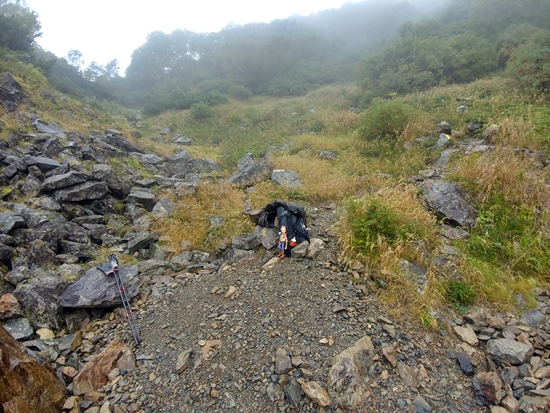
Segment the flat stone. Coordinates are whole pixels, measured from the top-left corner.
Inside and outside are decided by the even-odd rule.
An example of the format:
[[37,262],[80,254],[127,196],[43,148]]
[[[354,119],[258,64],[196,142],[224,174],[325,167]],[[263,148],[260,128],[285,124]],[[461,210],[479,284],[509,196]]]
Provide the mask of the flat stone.
[[519,365],[524,363],[530,358],[534,351],[534,349],[532,345],[506,339],[495,339],[487,341],[487,353],[493,357],[496,360],[514,365]]
[[398,362],[397,366],[397,370],[399,374],[402,379],[409,387],[414,388],[418,388],[419,382],[416,373],[413,368],[402,362]]
[[461,340],[473,346],[477,346],[479,342],[475,332],[470,325],[465,325],[467,326],[457,326],[453,327],[453,329],[458,336],[459,336]]
[[33,330],[27,318],[18,318],[16,319],[10,319],[3,322],[5,328],[11,335],[15,340],[19,340],[24,339],[29,337],[33,334]]
[[312,400],[316,403],[322,407],[330,406],[331,401],[326,390],[320,385],[317,382],[312,381],[306,382],[301,384],[301,388],[308,398]]
[[431,413],[433,409],[432,408],[426,400],[419,394],[415,399],[412,404],[415,408],[416,409],[416,413]]

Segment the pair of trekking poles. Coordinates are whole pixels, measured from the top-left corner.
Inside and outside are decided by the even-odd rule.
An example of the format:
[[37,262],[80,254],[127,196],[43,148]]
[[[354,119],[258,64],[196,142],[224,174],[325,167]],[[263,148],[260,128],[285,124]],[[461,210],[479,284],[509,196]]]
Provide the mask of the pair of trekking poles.
[[100,270],[107,276],[114,276],[122,303],[124,308],[125,314],[134,342],[137,347],[140,344],[141,340],[128,297],[127,296],[125,287],[119,273],[119,263],[115,253],[108,256],[108,262],[103,263],[97,267]]

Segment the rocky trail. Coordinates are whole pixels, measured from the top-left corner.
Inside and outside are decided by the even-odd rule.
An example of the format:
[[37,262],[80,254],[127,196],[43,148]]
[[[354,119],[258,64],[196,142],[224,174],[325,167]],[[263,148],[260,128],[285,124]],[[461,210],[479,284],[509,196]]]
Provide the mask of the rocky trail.
[[[446,354],[446,350],[453,347],[451,339],[392,321],[378,303],[376,296],[350,281],[350,274],[340,270],[335,236],[329,230],[336,217],[336,211],[329,207],[321,207],[310,222],[311,236],[328,241],[314,260],[277,259],[269,269],[262,266],[273,256],[271,250],[262,256],[230,265],[220,272],[184,273],[155,280],[145,304],[141,299],[136,316],[143,342],[135,351],[138,369],[124,376],[116,385],[103,388],[107,396],[102,402],[122,411],[170,412],[202,411],[217,412],[301,411],[314,412],[339,410],[330,402],[323,408],[328,396],[311,399],[304,394],[301,386],[314,382],[325,388],[334,357],[366,335],[370,338],[373,348],[367,372],[362,372],[366,388],[353,389],[344,399],[358,400],[356,411],[393,412],[416,406],[416,411],[429,411],[430,407],[449,412],[476,411],[471,379],[463,374],[455,360]],[[117,337],[130,344],[132,339],[124,319],[103,325],[94,340],[107,343]]]
[[[465,321],[459,318],[451,322],[461,335],[442,329],[436,333],[392,319],[380,305],[375,294],[351,282],[350,274],[339,266],[336,239],[329,229],[338,212],[331,206],[319,208],[310,222],[311,236],[327,241],[314,260],[288,258],[271,261],[272,250],[249,260],[228,265],[219,271],[182,272],[158,278],[149,287],[150,293],[141,295],[136,302],[136,318],[143,342],[134,352],[137,360],[137,370],[124,374],[124,369],[107,372],[110,381],[80,405],[85,412],[261,412],[345,412],[480,412],[489,410],[476,404],[476,399],[501,400],[500,387],[495,384],[495,377],[478,377],[477,392],[471,375],[495,369],[471,327],[460,327]],[[107,344],[117,337],[130,345],[132,340],[125,320],[111,313],[88,335],[93,343]],[[482,320],[489,315],[479,309],[471,321],[480,334],[499,333]],[[503,375],[510,389],[516,379],[526,386],[535,384],[514,371],[510,365]],[[515,328],[518,323],[512,316],[491,317],[491,323],[505,329],[506,322]],[[525,353],[523,372],[529,375],[545,357],[536,357],[529,362]],[[339,363],[334,357],[359,343],[359,355],[346,354]],[[550,387],[548,379],[538,379],[539,386]],[[520,328],[524,336],[534,328]]]

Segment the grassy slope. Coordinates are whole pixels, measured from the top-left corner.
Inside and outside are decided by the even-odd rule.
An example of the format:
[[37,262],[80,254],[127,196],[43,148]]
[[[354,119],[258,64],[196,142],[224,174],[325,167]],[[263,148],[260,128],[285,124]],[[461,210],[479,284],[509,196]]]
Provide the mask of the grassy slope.
[[[149,140],[163,128],[170,127],[172,131],[193,138],[194,144],[188,148],[194,157],[211,157],[226,166],[226,172],[208,179],[195,196],[185,196],[176,200],[180,205],[173,219],[154,223],[164,240],[176,250],[182,241],[189,241],[193,248],[209,250],[230,239],[232,235],[253,229],[241,213],[245,207],[260,208],[274,198],[293,200],[313,207],[323,202],[345,205],[343,216],[337,228],[346,257],[360,259],[368,265],[370,273],[390,283],[379,295],[399,313],[411,312],[427,325],[435,323],[432,310],[451,300],[459,310],[477,302],[490,302],[504,308],[514,309],[514,294],[522,293],[528,302],[536,287],[548,281],[548,258],[550,254],[546,212],[549,206],[548,169],[538,169],[530,157],[518,156],[518,148],[534,151],[548,151],[550,111],[542,100],[524,97],[511,91],[503,79],[499,77],[466,85],[445,87],[403,97],[403,101],[415,108],[414,118],[393,146],[382,140],[365,141],[356,130],[361,116],[348,109],[357,101],[359,90],[352,84],[327,87],[300,98],[280,99],[256,97],[244,102],[232,101],[216,108],[216,116],[204,121],[194,121],[187,111],[167,113],[144,120],[141,128],[144,138],[132,141],[147,150],[168,156],[173,153],[174,146]],[[454,157],[450,165],[451,175],[465,187],[481,212],[481,223],[469,239],[454,244],[463,252],[460,283],[456,285],[430,267],[424,251],[434,252],[441,246],[437,236],[440,226],[423,208],[417,197],[417,188],[407,181],[437,155],[422,145],[414,144],[414,138],[433,134],[434,125],[443,120],[449,121],[454,129],[465,131],[466,120],[480,120],[488,124],[501,124],[501,130],[494,139],[499,148],[487,156]],[[125,118],[131,111],[111,105],[107,108],[76,101],[51,90],[42,75],[33,68],[3,56],[0,69],[9,70],[23,86],[32,103],[22,109],[69,130],[85,134],[92,130],[119,129],[128,137],[132,127]],[[219,182],[236,169],[236,161],[248,151],[260,156],[269,151],[275,167],[292,169],[300,174],[305,184],[305,190],[289,192],[268,182],[257,185],[255,191],[243,191]],[[414,283],[397,269],[398,259],[408,259],[427,267],[431,286],[419,295]],[[30,121],[24,116],[3,115],[2,140],[15,130],[30,130]],[[320,150],[336,150],[339,156],[335,162],[318,157]],[[369,213],[387,225],[377,227],[373,236],[368,219]],[[209,217],[220,214],[225,220],[220,227],[210,228]],[[455,108],[465,100],[471,109],[464,115],[458,115]],[[50,90],[56,99],[57,105],[39,95],[42,90]],[[132,158],[116,161],[114,166],[138,165]]]

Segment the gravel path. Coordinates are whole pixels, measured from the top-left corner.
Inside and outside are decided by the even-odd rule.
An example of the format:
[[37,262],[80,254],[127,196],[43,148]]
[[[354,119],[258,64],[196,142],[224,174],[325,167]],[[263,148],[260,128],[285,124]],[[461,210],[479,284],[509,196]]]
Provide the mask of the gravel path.
[[[379,354],[368,373],[372,378],[364,390],[368,400],[357,408],[358,412],[436,411],[441,412],[469,412],[486,411],[475,406],[471,379],[464,375],[455,360],[455,347],[458,343],[445,334],[432,334],[418,327],[391,320],[373,295],[350,282],[349,275],[339,269],[336,239],[329,228],[336,218],[336,211],[330,207],[321,207],[310,224],[310,235],[327,241],[316,260],[282,259],[270,269],[261,268],[272,256],[271,251],[252,260],[235,263],[219,273],[185,273],[153,286],[146,303],[140,305],[136,318],[144,342],[136,351],[140,371],[126,375],[117,392],[130,394],[112,401],[116,411],[175,412],[344,412],[334,404],[323,408],[299,392],[294,394],[296,380],[315,381],[326,389],[327,375],[335,356],[368,334]],[[396,359],[413,368],[420,382],[397,371],[383,355],[384,348],[394,344]],[[282,374],[275,372],[279,348],[290,357],[293,365],[290,371]],[[130,342],[125,326],[120,323],[115,332]]]

